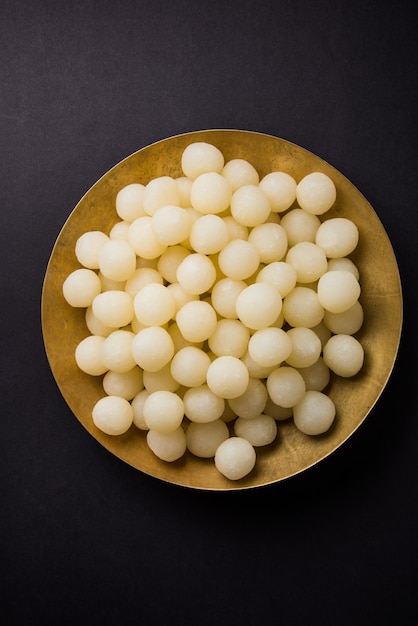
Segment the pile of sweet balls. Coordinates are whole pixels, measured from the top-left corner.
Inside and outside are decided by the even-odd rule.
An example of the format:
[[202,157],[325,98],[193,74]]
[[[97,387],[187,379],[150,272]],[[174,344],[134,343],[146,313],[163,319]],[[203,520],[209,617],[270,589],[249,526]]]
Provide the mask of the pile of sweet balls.
[[222,151],[208,142],[192,142],[181,154],[182,177],[159,176],[144,184],[134,182],[123,187],[115,198],[115,223],[110,232],[87,231],[77,239],[74,252],[81,267],[68,275],[63,284],[63,294],[69,306],[85,308],[86,325],[90,334],[77,345],[74,356],[79,369],[92,376],[103,376],[104,395],[92,409],[92,419],[97,429],[117,437],[133,426],[146,432],[147,445],[157,457],[171,463],[187,453],[213,460],[218,471],[230,480],[238,480],[249,474],[256,464],[256,448],[272,444],[277,437],[277,422],[292,418],[296,427],[307,435],[318,435],[330,429],[336,414],[335,404],[325,392],[331,376],[352,377],[363,367],[364,350],[354,335],[363,325],[358,268],[349,257],[358,244],[358,227],[346,217],[321,218],[336,202],[336,186],[326,174],[312,171],[298,182],[284,171],[272,171],[261,179],[253,164],[239,157],[225,162]]

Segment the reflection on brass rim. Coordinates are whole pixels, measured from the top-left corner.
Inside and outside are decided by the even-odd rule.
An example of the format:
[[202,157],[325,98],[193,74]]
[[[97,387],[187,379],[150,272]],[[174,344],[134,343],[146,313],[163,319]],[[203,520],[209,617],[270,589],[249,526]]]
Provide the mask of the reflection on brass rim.
[[[358,189],[332,166],[308,151],[286,140],[257,132],[237,130],[205,130],[173,136],[145,147],[123,160],[109,171],[85,194],[69,216],[55,243],[45,275],[42,297],[42,328],[47,356],[58,387],[71,410],[87,431],[111,453],[140,471],[170,483],[201,490],[242,490],[268,485],[298,474],[330,455],[357,430],[379,398],[392,372],[398,349],[402,324],[402,295],[398,268],[390,241],[376,213]],[[337,417],[330,431],[322,436],[310,437],[298,431],[291,421],[278,422],[278,436],[275,444],[257,449],[257,463],[251,474],[239,481],[229,481],[216,470],[213,459],[201,459],[187,453],[178,461],[169,464],[160,460],[147,448],[145,433],[134,426],[124,435],[114,438],[101,432],[92,424],[91,411],[94,404],[103,394],[102,377],[90,377],[79,370],[75,363],[74,352],[77,343],[89,333],[84,322],[84,311],[71,308],[62,297],[62,283],[66,276],[79,266],[74,253],[75,242],[80,235],[89,230],[101,230],[107,233],[118,219],[114,209],[116,193],[124,186],[133,182],[145,184],[153,178],[164,175],[175,177],[182,176],[180,166],[182,150],[193,141],[204,141],[215,144],[223,153],[226,161],[236,157],[246,159],[254,165],[261,178],[270,171],[283,170],[298,180],[312,171],[322,171],[332,178],[337,187],[337,200],[334,207],[323,217],[344,216],[354,221],[360,230],[360,243],[351,257],[360,270],[362,293],[360,298],[365,314],[364,325],[357,335],[365,350],[365,364],[360,373],[352,379],[333,377],[326,390],[336,404]]]

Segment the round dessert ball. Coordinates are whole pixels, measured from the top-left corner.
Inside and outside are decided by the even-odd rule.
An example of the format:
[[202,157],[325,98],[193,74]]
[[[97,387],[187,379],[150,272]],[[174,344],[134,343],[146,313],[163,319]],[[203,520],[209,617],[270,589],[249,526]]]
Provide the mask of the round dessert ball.
[[109,290],[96,296],[92,303],[92,310],[95,316],[104,324],[109,327],[118,328],[126,326],[131,322],[134,316],[134,309],[132,297],[127,292],[116,290]]
[[237,418],[234,424],[234,431],[236,436],[244,438],[255,447],[263,446],[271,444],[275,439],[277,435],[277,424],[274,418],[264,414],[260,414],[260,415],[247,419],[240,417]]
[[197,387],[187,389],[183,397],[185,416],[193,422],[205,423],[214,421],[220,418],[224,412],[225,404],[225,400],[217,395],[209,388],[206,383]]
[[229,399],[228,403],[230,407],[236,415],[244,419],[249,419],[255,417],[263,412],[268,398],[268,393],[264,382],[257,378],[250,378],[249,379],[248,385],[244,393],[238,397]]
[[200,141],[189,144],[184,150],[181,157],[181,168],[186,177],[194,179],[204,173],[213,172],[221,173],[224,166],[224,157],[221,151],[215,146],[207,142]]
[[268,367],[276,366],[285,361],[290,355],[292,351],[292,341],[286,332],[282,329],[274,327],[268,327],[255,331],[249,339],[248,347],[248,351],[252,359],[261,366]]
[[100,279],[97,274],[93,270],[85,268],[81,268],[75,270],[68,275],[64,281],[62,289],[64,298],[70,306],[77,308],[85,308],[90,306],[95,298],[100,294],[102,288]]
[[293,246],[298,243],[305,241],[315,243],[315,239],[317,231],[321,223],[318,217],[299,208],[295,208],[284,215],[281,220],[281,225],[286,232],[288,240],[289,246]]
[[327,310],[333,313],[341,313],[352,307],[358,299],[360,295],[360,285],[358,281],[355,277],[352,272],[345,270],[335,270],[325,272],[319,279],[317,289],[318,298],[322,306]]
[[155,455],[162,460],[168,462],[173,462],[181,458],[186,451],[186,436],[183,429],[180,425],[176,430],[167,433],[163,433],[153,430],[148,430],[146,438],[148,446]]
[[216,467],[220,473],[230,480],[237,480],[241,479],[250,473],[254,467],[256,462],[256,453],[254,447],[245,438],[235,436],[230,437],[220,444],[216,451],[214,459]]
[[293,289],[284,299],[282,309],[284,318],[288,324],[294,327],[300,327],[312,328],[318,325],[322,320],[324,316],[324,308],[320,303],[316,291],[307,287],[299,286]]
[[196,456],[203,458],[213,458],[219,445],[229,437],[229,431],[225,421],[218,419],[214,421],[205,423],[191,422],[187,428],[186,433],[186,437],[187,447],[190,452]]
[[336,412],[335,405],[329,396],[319,391],[309,390],[304,395],[298,403],[293,408],[293,417],[295,425],[299,430],[308,435],[319,435],[329,430],[334,420]]
[[231,187],[233,192],[239,188],[246,185],[258,185],[259,181],[259,176],[257,171],[254,166],[245,159],[235,158],[226,163],[222,171],[222,175],[231,183]]
[[336,188],[334,182],[325,174],[321,172],[312,172],[304,177],[298,184],[296,190],[296,197],[299,207],[312,214],[317,215],[322,215],[332,207],[336,199]]
[[208,255],[218,253],[228,242],[230,238],[227,225],[223,219],[217,215],[210,214],[203,215],[196,220],[192,225],[189,239],[192,247],[196,252]]
[[179,206],[171,205],[166,205],[157,209],[152,216],[152,228],[157,238],[162,244],[169,245],[177,245],[189,236],[192,224],[192,220],[190,214],[186,209]]
[[229,355],[239,358],[246,352],[250,335],[250,331],[241,321],[233,319],[220,319],[213,333],[208,340],[208,344],[209,348],[216,356]]
[[106,277],[112,280],[119,281],[125,281],[132,275],[136,268],[136,254],[129,242],[122,240],[115,240],[109,239],[101,248],[98,257],[100,272]]
[[323,358],[327,366],[336,374],[343,377],[351,377],[357,374],[361,369],[364,362],[364,350],[361,344],[357,339],[350,335],[338,334],[331,337],[324,346],[323,353]]
[[162,326],[175,316],[176,310],[176,303],[172,295],[166,286],[158,283],[150,283],[142,288],[135,296],[133,300],[133,304],[136,318],[146,326]]
[[217,324],[217,316],[215,310],[209,303],[202,300],[187,302],[176,314],[176,323],[181,333],[186,340],[195,343],[202,342],[208,339],[215,329]]
[[171,362],[170,369],[171,374],[176,381],[185,387],[197,387],[205,384],[207,371],[211,362],[209,355],[203,350],[194,346],[185,346],[175,353]]
[[218,260],[220,269],[226,276],[235,280],[244,280],[256,272],[259,266],[260,260],[259,254],[257,248],[248,241],[240,239],[233,239],[227,243],[223,249],[219,253]]
[[260,182],[259,186],[269,198],[271,205],[271,210],[277,213],[281,213],[287,210],[292,205],[296,198],[296,190],[297,186],[295,181],[292,176],[284,172],[277,171],[271,172],[264,176]]
[[222,219],[226,225],[229,233],[229,240],[236,239],[240,239],[247,240],[249,233],[249,228],[248,227],[238,223],[231,215],[225,215]]
[[191,206],[201,214],[219,214],[228,208],[231,200],[232,192],[231,185],[227,179],[217,172],[212,171],[199,175],[194,181],[191,188]]
[[244,325],[251,329],[256,330],[272,325],[276,320],[280,314],[282,307],[282,300],[277,290],[269,284],[260,282],[247,286],[238,296],[236,302],[236,307],[238,318],[242,321]]
[[298,327],[296,328],[292,328],[287,331],[287,335],[290,339],[292,344],[292,349],[290,354],[286,360],[287,364],[296,368],[302,368],[311,366],[318,360],[322,349],[321,342],[317,334],[310,328]]
[[174,354],[174,346],[172,338],[166,330],[158,326],[145,328],[137,333],[134,338],[132,344],[132,354],[135,361],[142,369],[152,372],[160,371],[172,358]]
[[97,401],[92,410],[92,417],[94,425],[108,435],[116,436],[125,433],[131,426],[133,422],[133,412],[130,402],[123,398],[118,396],[105,396]]
[[176,430],[182,423],[184,415],[184,404],[182,399],[175,393],[163,390],[151,392],[144,403],[143,412],[145,422],[149,429],[162,433],[167,433]]
[[293,407],[285,408],[277,405],[272,401],[270,396],[267,401],[264,413],[272,417],[277,421],[284,421],[288,419],[293,416]]
[[248,351],[241,357],[242,362],[244,363],[248,370],[250,378],[265,378],[278,366],[263,366],[254,361]]
[[190,196],[191,188],[193,180],[186,176],[181,176],[175,179],[178,189],[180,196],[180,201],[179,205],[184,208],[190,207]]
[[93,313],[92,306],[91,306],[86,309],[85,316],[86,325],[88,329],[92,335],[97,335],[105,337],[109,335],[115,328],[104,325]]
[[350,271],[356,278],[358,281],[360,276],[358,268],[352,260],[346,257],[340,258],[333,258],[328,260],[328,271],[343,270]]
[[302,376],[305,382],[306,390],[312,390],[321,391],[328,385],[330,378],[330,370],[321,356],[320,356],[314,364],[310,366],[302,368],[298,368],[298,370]]
[[310,242],[301,242],[296,244],[288,250],[286,257],[286,262],[293,266],[296,271],[297,277],[297,282],[302,283],[310,283],[314,282],[327,271],[328,265],[326,255],[322,248],[315,244]]
[[166,244],[163,244],[157,237],[152,226],[152,218],[149,214],[145,216],[139,217],[130,224],[128,232],[128,240],[136,254],[141,258],[149,260],[157,259],[167,248]]
[[222,398],[228,399],[235,398],[243,394],[247,388],[249,381],[249,376],[248,369],[241,360],[233,356],[220,356],[213,360],[208,369],[207,374],[207,384],[213,393]]
[[128,235],[130,224],[131,223],[123,220],[114,224],[111,229],[109,233],[109,239],[116,239],[128,241]]
[[169,283],[177,283],[177,270],[182,261],[191,254],[191,251],[182,245],[174,245],[167,248],[165,252],[162,253],[157,262],[157,270],[160,275],[161,283],[165,280]]
[[186,291],[179,283],[175,282],[174,283],[168,284],[167,288],[173,297],[176,305],[176,309],[173,318],[174,319],[176,318],[176,314],[186,303],[200,299],[199,296]]
[[216,282],[213,286],[211,294],[212,305],[216,312],[221,316],[228,319],[237,319],[236,302],[238,296],[248,285],[242,280],[236,280],[226,277]]
[[216,279],[216,269],[214,264],[210,258],[204,254],[196,252],[186,256],[177,268],[177,281],[186,291],[194,295],[199,295],[208,291],[212,286]]
[[102,349],[102,360],[107,369],[120,373],[127,372],[135,367],[136,363],[132,355],[132,344],[135,334],[132,332],[126,330],[118,329],[109,334],[105,339]]
[[99,376],[105,373],[108,369],[103,362],[102,354],[102,350],[105,338],[100,336],[90,335],[79,342],[75,350],[75,360],[78,367],[84,372],[93,376]]
[[157,270],[153,268],[145,267],[138,267],[134,272],[129,279],[125,282],[124,290],[132,296],[132,298],[145,286],[149,284],[154,283],[163,284],[163,278]]
[[232,195],[230,202],[230,206],[231,214],[238,223],[248,227],[253,227],[261,224],[265,222],[269,215],[271,210],[271,204],[269,198],[259,186],[253,185],[246,185],[237,189]]
[[116,199],[116,212],[121,219],[130,223],[139,217],[145,215],[143,204],[143,198],[145,187],[143,184],[135,183],[131,183],[122,188],[117,194]]
[[108,371],[104,376],[103,381],[103,388],[106,394],[110,396],[118,396],[124,398],[129,401],[133,399],[144,387],[143,382],[143,371],[138,367],[136,366],[125,372]]
[[359,238],[359,234],[358,227],[350,220],[346,218],[333,218],[325,221],[320,225],[316,233],[315,241],[324,251],[328,258],[338,258],[347,256],[356,248]]
[[87,268],[95,270],[99,269],[99,254],[103,246],[110,238],[104,233],[100,231],[89,231],[84,233],[77,239],[75,247],[75,255],[80,264]]
[[256,226],[252,229],[247,240],[255,246],[259,254],[260,263],[268,264],[281,261],[287,252],[288,245],[286,232],[281,225],[267,222]]
[[331,332],[335,334],[342,334],[353,335],[362,327],[364,316],[363,308],[359,301],[357,301],[348,309],[340,313],[333,313],[329,311],[326,311],[324,317],[324,323]]
[[270,397],[274,403],[285,408],[289,408],[294,406],[299,402],[306,390],[306,386],[303,377],[295,368],[288,366],[281,366],[277,368],[268,376],[266,385]]
[[256,278],[256,282],[262,282],[270,284],[277,289],[282,298],[285,298],[295,287],[297,279],[296,271],[294,267],[284,261],[277,261],[265,265],[259,272]]
[[151,216],[160,208],[167,205],[171,205],[178,206],[180,201],[180,195],[176,181],[171,176],[160,176],[149,181],[145,186],[143,194],[143,205],[144,211],[147,216]]
[[131,406],[133,411],[133,422],[135,426],[141,430],[145,431],[149,430],[144,418],[143,413],[143,408],[146,400],[150,393],[147,389],[143,389],[138,392],[131,402]]
[[110,291],[123,291],[125,287],[126,281],[116,281],[105,277],[99,270],[98,274],[101,284],[101,292]]
[[179,390],[180,384],[172,377],[170,369],[170,362],[155,372],[151,372],[147,370],[143,371],[143,382],[145,389],[151,393],[153,392],[162,390],[175,392]]

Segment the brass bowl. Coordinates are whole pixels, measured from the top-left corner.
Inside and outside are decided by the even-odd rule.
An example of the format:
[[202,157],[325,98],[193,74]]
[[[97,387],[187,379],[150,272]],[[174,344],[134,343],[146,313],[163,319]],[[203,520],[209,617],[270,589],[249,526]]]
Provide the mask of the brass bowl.
[[[308,151],[283,139],[261,133],[237,130],[207,130],[173,136],[143,148],[123,160],[102,177],[84,196],[73,210],[58,236],[47,267],[42,294],[42,327],[47,356],[57,384],[70,409],[89,433],[112,454],[144,473],[170,483],[202,490],[241,490],[272,484],[297,474],[316,464],[339,448],[358,428],[374,406],[386,385],[394,365],[399,345],[402,322],[402,292],[397,264],[390,241],[375,211],[353,184],[332,166]],[[180,166],[182,150],[193,141],[204,141],[215,144],[223,153],[226,161],[232,158],[248,159],[256,168],[261,177],[274,169],[290,173],[297,181],[312,171],[322,171],[332,178],[337,188],[337,204],[323,217],[344,216],[353,220],[359,228],[361,242],[351,257],[360,271],[362,292],[361,301],[365,315],[364,325],[357,335],[365,350],[365,363],[360,373],[350,380],[334,376],[326,390],[336,405],[337,415],[330,432],[316,437],[309,437],[297,430],[291,419],[278,424],[278,437],[274,444],[257,449],[257,461],[254,470],[246,477],[238,481],[229,481],[218,472],[212,459],[201,459],[187,452],[182,459],[172,463],[161,461],[148,449],[145,433],[133,426],[123,435],[114,437],[104,434],[93,425],[91,414],[93,404],[104,395],[101,377],[90,377],[79,370],[74,359],[74,350],[79,341],[89,334],[84,322],[84,310],[72,309],[62,296],[62,284],[67,275],[79,266],[74,253],[75,241],[87,230],[101,230],[107,233],[118,218],[114,209],[116,193],[124,186],[133,182],[147,183],[151,179],[163,175],[182,176]]]

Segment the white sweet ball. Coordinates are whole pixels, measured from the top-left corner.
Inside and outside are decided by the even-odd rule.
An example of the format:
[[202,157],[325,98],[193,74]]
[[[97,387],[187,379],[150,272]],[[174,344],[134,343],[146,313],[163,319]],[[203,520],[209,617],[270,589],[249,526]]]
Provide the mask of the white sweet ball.
[[267,389],[263,381],[257,378],[250,378],[249,379],[248,385],[244,393],[237,397],[229,399],[228,403],[230,407],[236,415],[244,419],[250,419],[257,416],[263,412],[268,398],[268,394]]
[[157,269],[161,279],[165,280],[169,283],[173,283],[177,282],[177,269],[180,264],[187,256],[191,254],[190,250],[182,245],[174,245],[168,247],[165,252],[162,253],[157,262]]
[[211,360],[208,354],[203,350],[194,346],[185,346],[175,353],[171,362],[170,369],[171,374],[178,383],[186,387],[197,387],[206,383],[206,376]]
[[337,375],[343,377],[351,377],[357,374],[362,368],[364,361],[364,350],[360,342],[351,335],[338,334],[331,337],[325,345],[323,351],[323,358],[327,366]]
[[271,210],[271,204],[269,198],[259,186],[255,185],[246,185],[237,189],[232,195],[230,202],[230,206],[231,214],[237,222],[248,227],[253,227],[261,224],[265,222],[269,215]]
[[148,215],[138,218],[131,223],[128,232],[128,240],[136,254],[144,259],[151,260],[156,259],[166,250],[167,246],[158,239],[152,227],[152,220],[151,216]]
[[245,159],[236,158],[226,162],[221,174],[231,183],[232,190],[235,191],[239,188],[246,185],[258,185],[259,181],[259,174],[253,165]]
[[234,436],[230,437],[220,444],[215,453],[215,465],[220,473],[230,480],[238,480],[244,477],[250,473],[254,467],[256,462],[256,453],[254,447],[244,438]]
[[200,217],[194,222],[191,228],[189,240],[192,247],[196,252],[208,255],[218,253],[228,242],[230,238],[227,225],[223,219],[217,215],[208,214]]
[[219,214],[228,208],[230,204],[232,193],[231,185],[227,179],[217,172],[212,171],[199,175],[194,181],[191,188],[191,206],[201,214]]
[[126,281],[119,281],[113,280],[105,276],[99,271],[98,274],[101,284],[101,292],[110,291],[122,291],[125,289]]
[[244,363],[239,359],[228,355],[217,357],[210,365],[207,372],[207,383],[212,392],[222,398],[228,399],[235,398],[243,394],[247,388],[249,381],[249,375],[248,370]]
[[352,260],[346,257],[340,258],[334,258],[328,260],[328,271],[343,270],[350,271],[356,278],[358,281],[360,276],[358,268]]
[[104,233],[100,231],[89,231],[82,234],[77,240],[75,246],[75,255],[80,264],[89,269],[99,269],[99,254],[103,246],[110,238]]
[[321,342],[317,334],[311,328],[298,327],[296,328],[292,328],[287,331],[287,335],[290,339],[292,344],[292,350],[286,360],[287,364],[296,368],[302,368],[312,366],[318,359],[322,349]]
[[145,187],[143,184],[135,183],[131,183],[120,189],[116,196],[115,206],[116,212],[121,219],[130,223],[139,217],[145,215],[145,212],[143,206],[143,198]]
[[127,326],[132,320],[134,316],[134,309],[132,297],[127,292],[116,290],[109,290],[96,296],[92,303],[92,310],[95,316],[104,324],[111,327],[116,328]]
[[172,338],[175,350],[175,353],[185,347],[190,346],[201,348],[203,347],[204,341],[196,342],[192,342],[185,339],[180,330],[176,322],[169,324],[167,330]]
[[180,425],[176,430],[167,433],[163,433],[153,430],[149,430],[146,437],[148,446],[155,455],[162,460],[168,462],[173,462],[181,458],[186,451],[186,436],[183,429]]
[[272,366],[265,366],[261,365],[252,359],[250,355],[248,349],[247,351],[240,360],[244,363],[248,370],[250,378],[267,378],[270,373],[277,367],[276,365]]
[[319,279],[319,277],[327,271],[328,264],[325,252],[317,244],[310,242],[299,242],[290,248],[286,256],[286,262],[293,266],[296,271],[297,277],[297,282],[302,283],[312,283]]
[[209,349],[217,356],[230,355],[240,358],[246,351],[248,346],[248,342],[250,338],[250,331],[241,321],[234,319],[220,319],[214,331],[208,340]]
[[232,319],[237,319],[236,304],[237,296],[248,286],[243,280],[237,280],[226,277],[216,282],[213,286],[211,294],[212,306],[219,315],[225,318]]
[[248,241],[255,246],[259,254],[260,262],[264,264],[281,261],[287,252],[288,244],[286,231],[281,225],[267,222],[254,227],[249,234]]
[[282,310],[285,319],[288,324],[294,327],[303,327],[312,328],[318,325],[322,320],[324,316],[324,309],[320,302],[316,291],[310,288],[302,286],[297,286],[284,298]]
[[296,198],[300,207],[309,213],[316,215],[322,215],[332,207],[336,199],[336,188],[334,182],[325,174],[321,172],[312,172],[304,177],[298,184],[296,190]]
[[184,411],[187,418],[194,422],[205,423],[214,421],[220,418],[224,412],[225,404],[225,400],[221,397],[217,395],[209,388],[206,383],[197,387],[187,389],[183,397],[184,407]]
[[123,398],[118,396],[105,396],[97,401],[92,410],[92,417],[94,425],[106,434],[115,436],[123,434],[130,428],[133,422],[133,412],[130,402]]
[[186,177],[194,179],[200,175],[209,172],[214,172],[221,173],[224,166],[224,157],[221,151],[215,146],[207,142],[200,141],[189,144],[184,150],[181,157],[181,168]]
[[109,239],[102,247],[98,255],[99,267],[102,274],[111,280],[120,281],[126,281],[132,275],[136,268],[136,253],[128,241],[120,240],[113,240]]
[[203,458],[213,458],[219,445],[229,437],[229,431],[225,421],[218,419],[214,421],[205,423],[191,422],[188,426],[186,432],[186,437],[187,447],[190,452],[196,456]]
[[192,294],[184,289],[179,283],[174,282],[167,285],[167,288],[173,297],[176,305],[176,310],[173,319],[175,319],[177,313],[186,303],[200,299],[199,296],[195,294]]
[[163,390],[151,392],[144,403],[143,412],[145,422],[149,429],[162,433],[167,433],[176,430],[182,423],[184,415],[184,404],[182,399],[175,393]]
[[136,363],[132,355],[132,345],[135,335],[133,332],[126,330],[118,329],[109,334],[105,339],[102,349],[102,360],[107,369],[120,373],[127,372],[135,367]]
[[303,377],[295,368],[288,366],[281,366],[277,368],[268,376],[266,385],[269,395],[274,403],[285,408],[289,408],[294,406],[299,402],[306,390],[306,386]]
[[317,291],[319,300],[322,306],[327,310],[333,313],[341,313],[353,306],[360,296],[360,284],[352,272],[345,270],[328,271],[321,276],[318,282]]
[[137,393],[137,395],[131,400],[131,405],[133,412],[133,422],[135,426],[141,430],[145,431],[149,430],[147,425],[146,425],[143,413],[143,408],[146,400],[150,393],[147,389],[143,389]]
[[263,414],[247,419],[238,417],[234,424],[234,431],[236,436],[246,439],[252,446],[257,447],[271,444],[276,439],[277,433],[277,423],[273,417]]
[[182,176],[174,179],[177,185],[180,197],[179,205],[184,208],[190,207],[190,198],[191,188],[193,180],[186,176]]
[[129,401],[133,399],[144,387],[143,382],[143,371],[138,367],[136,366],[125,372],[108,371],[104,376],[103,381],[103,388],[106,394],[122,397]]
[[178,206],[180,201],[180,195],[176,181],[171,176],[161,176],[152,179],[146,184],[143,194],[143,205],[144,211],[148,216],[152,216],[158,208],[168,205],[173,205]]
[[308,390],[299,402],[293,408],[293,417],[296,427],[305,434],[314,436],[322,434],[329,430],[334,421],[336,413],[335,405],[329,396],[319,391],[312,390]]
[[297,279],[296,271],[294,267],[284,261],[275,261],[264,266],[258,273],[256,278],[256,282],[262,282],[270,284],[277,289],[282,298],[285,298],[295,287]]
[[143,324],[147,326],[162,326],[175,316],[176,308],[176,304],[172,295],[165,285],[157,283],[150,283],[142,288],[135,296],[133,300],[134,309],[136,318]]
[[326,311],[324,317],[324,322],[331,332],[335,334],[341,334],[352,335],[359,331],[362,326],[364,318],[364,312],[362,306],[358,300],[348,309],[340,313],[333,313],[329,311]]
[[277,290],[269,284],[260,282],[247,286],[238,296],[236,302],[236,308],[239,319],[250,329],[257,330],[272,325],[276,320],[281,312],[282,304],[282,300]]
[[259,254],[255,246],[246,240],[235,239],[228,242],[224,248],[219,253],[218,260],[220,268],[224,275],[235,280],[244,280],[249,277],[257,271],[260,261]]
[[279,328],[270,327],[263,328],[254,332],[249,340],[248,347],[248,351],[252,359],[261,366],[268,367],[276,366],[285,361],[290,356],[292,349],[292,343],[290,338],[286,332]]
[[179,329],[184,338],[192,343],[201,342],[207,340],[214,331],[217,323],[217,316],[213,307],[207,302],[200,300],[187,302],[176,314],[176,322]]
[[128,241],[128,235],[130,224],[130,222],[122,220],[123,221],[116,222],[112,227],[109,233],[109,238],[112,239],[123,240]]
[[79,342],[75,350],[75,360],[78,367],[84,372],[93,376],[99,376],[103,374],[107,371],[107,366],[103,363],[102,354],[102,349],[105,339],[106,338],[100,336],[90,335]]
[[156,269],[148,267],[138,267],[133,273],[129,279],[125,282],[124,290],[128,293],[134,298],[137,293],[145,286],[149,284],[154,283],[163,284],[163,278],[159,272]]
[[272,417],[277,421],[284,421],[288,419],[293,416],[293,408],[291,407],[286,408],[275,404],[269,396],[267,401],[264,413]]
[[325,251],[327,258],[338,258],[346,256],[353,252],[357,245],[359,240],[359,233],[357,225],[349,219],[340,217],[326,220],[318,228],[315,239],[316,244],[320,246]]
[[132,343],[132,353],[135,361],[142,369],[155,372],[163,368],[172,358],[174,354],[174,344],[168,332],[159,326],[145,328],[136,334]]
[[162,390],[174,392],[179,391],[180,385],[173,377],[170,370],[170,362],[169,362],[159,370],[152,372],[145,370],[143,372],[143,383],[145,388],[149,393]]
[[235,239],[239,239],[248,240],[249,231],[248,227],[238,223],[231,215],[226,215],[222,217],[222,218],[228,229],[229,235],[229,240]]
[[297,185],[293,177],[284,172],[276,171],[269,173],[261,179],[259,186],[266,194],[269,197],[272,211],[278,213],[284,212],[292,205],[296,198],[296,191]]
[[158,240],[165,245],[177,245],[189,236],[192,224],[192,220],[190,214],[186,209],[179,206],[169,205],[165,205],[156,210],[152,216],[152,228]]
[[199,295],[209,291],[216,279],[216,269],[214,264],[210,258],[204,254],[195,252],[185,257],[178,267],[176,275],[178,283],[188,292],[195,295]]
[[116,329],[109,326],[104,325],[94,314],[91,305],[86,310],[85,315],[85,319],[86,325],[91,334],[106,337]]
[[102,288],[100,279],[97,274],[93,270],[85,268],[81,268],[73,271],[67,276],[63,283],[62,289],[64,298],[70,306],[77,308],[82,308],[89,307],[97,295],[100,294]]
[[305,382],[306,390],[312,390],[321,391],[328,385],[330,378],[330,370],[321,356],[320,356],[316,362],[312,365],[304,368],[298,368],[298,370],[301,374]]
[[293,246],[297,243],[304,241],[306,241],[314,243],[317,231],[321,223],[318,217],[299,208],[295,208],[284,215],[281,220],[281,226],[286,230],[289,246]]

